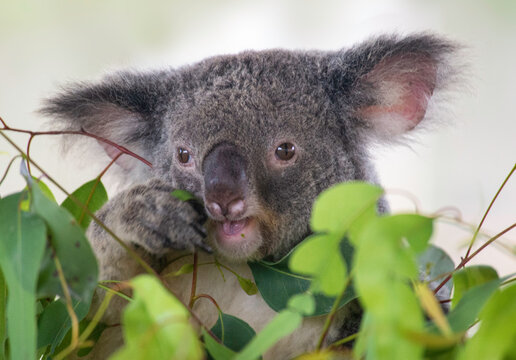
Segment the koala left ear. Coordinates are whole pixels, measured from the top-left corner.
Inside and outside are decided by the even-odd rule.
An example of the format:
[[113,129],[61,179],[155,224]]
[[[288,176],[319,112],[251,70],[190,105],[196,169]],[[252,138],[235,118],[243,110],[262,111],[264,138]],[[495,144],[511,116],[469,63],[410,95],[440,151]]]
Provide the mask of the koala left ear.
[[330,55],[328,68],[331,96],[341,107],[345,116],[359,122],[359,126],[371,130],[367,133],[377,138],[388,140],[412,130],[426,117],[430,106],[437,96],[452,83],[458,72],[452,65],[452,60],[458,49],[457,45],[449,41],[430,35],[415,35],[404,38],[392,37],[380,37],[366,42],[356,47]]

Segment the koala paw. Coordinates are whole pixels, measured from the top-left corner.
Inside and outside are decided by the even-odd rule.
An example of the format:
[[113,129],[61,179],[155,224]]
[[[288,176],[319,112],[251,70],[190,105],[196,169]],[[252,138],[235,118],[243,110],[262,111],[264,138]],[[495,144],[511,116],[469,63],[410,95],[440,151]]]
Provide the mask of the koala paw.
[[120,212],[121,227],[130,237],[130,241],[146,250],[152,254],[161,255],[172,249],[177,250],[192,250],[195,246],[208,252],[212,252],[211,248],[204,243],[206,233],[203,225],[206,220],[203,206],[199,203],[191,200],[185,202],[173,197],[171,193],[174,189],[160,180],[154,179],[145,184],[136,186],[119,195],[119,202],[116,206],[116,211]]

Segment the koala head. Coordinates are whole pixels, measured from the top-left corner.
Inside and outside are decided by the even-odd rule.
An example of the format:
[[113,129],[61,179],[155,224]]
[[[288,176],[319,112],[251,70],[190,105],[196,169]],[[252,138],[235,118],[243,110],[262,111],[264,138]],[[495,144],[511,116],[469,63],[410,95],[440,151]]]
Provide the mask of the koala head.
[[[159,178],[204,200],[213,245],[219,254],[234,259],[252,259],[281,256],[308,234],[310,211],[314,200],[320,192],[338,182],[357,180],[375,182],[375,174],[370,161],[368,150],[373,142],[398,140],[429,117],[430,110],[448,88],[457,71],[451,64],[457,48],[453,43],[431,35],[422,34],[401,38],[394,36],[377,37],[352,48],[329,52],[271,50],[214,57],[183,68],[151,72],[119,72],[97,83],[72,85],[46,103],[43,112],[60,120],[69,131],[82,129],[109,139],[134,151],[153,163],[153,169],[142,169],[135,160],[122,157],[118,163],[127,170],[127,178]],[[114,157],[113,149],[105,145],[107,154]]]

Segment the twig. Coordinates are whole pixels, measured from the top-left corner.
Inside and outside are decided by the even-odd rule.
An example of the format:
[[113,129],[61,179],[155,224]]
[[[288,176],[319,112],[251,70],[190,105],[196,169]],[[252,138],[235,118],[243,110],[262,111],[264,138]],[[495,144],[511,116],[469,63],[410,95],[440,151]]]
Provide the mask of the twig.
[[145,164],[150,167],[152,167],[152,163],[142,157],[122,146],[110,140],[92,133],[88,132],[83,129],[79,131],[43,131],[35,132],[33,131],[9,127],[0,116],[0,121],[3,126],[0,130],[3,130],[29,134],[30,136],[28,143],[27,153],[27,157],[29,160],[29,148],[33,137],[40,135],[80,135],[90,137],[114,147],[123,153],[131,156],[137,159]]
[[499,188],[485,212],[474,234],[466,253],[465,258],[467,258],[468,257],[470,253],[477,236],[486,218],[498,196],[505,185],[516,169],[516,162],[515,164]]
[[[464,258],[460,263],[455,269],[454,272],[460,269],[466,265],[466,264],[486,247],[503,235],[511,230],[516,227],[516,223],[515,223],[510,226],[499,233],[490,239],[472,254],[468,257]],[[437,288],[435,288],[434,293],[435,294],[452,278],[452,274],[450,274],[441,282]]]

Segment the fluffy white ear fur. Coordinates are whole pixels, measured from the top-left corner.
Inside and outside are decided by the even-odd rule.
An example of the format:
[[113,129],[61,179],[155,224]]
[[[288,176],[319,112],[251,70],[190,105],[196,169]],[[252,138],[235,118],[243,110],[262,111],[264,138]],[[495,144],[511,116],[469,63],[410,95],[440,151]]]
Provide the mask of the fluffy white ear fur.
[[411,54],[385,58],[381,61],[368,73],[361,80],[363,85],[373,89],[375,103],[358,109],[356,114],[366,121],[373,130],[375,136],[381,139],[388,140],[396,136],[401,135],[413,129],[424,119],[432,96],[438,84],[439,70],[437,61],[427,56],[416,54]]

